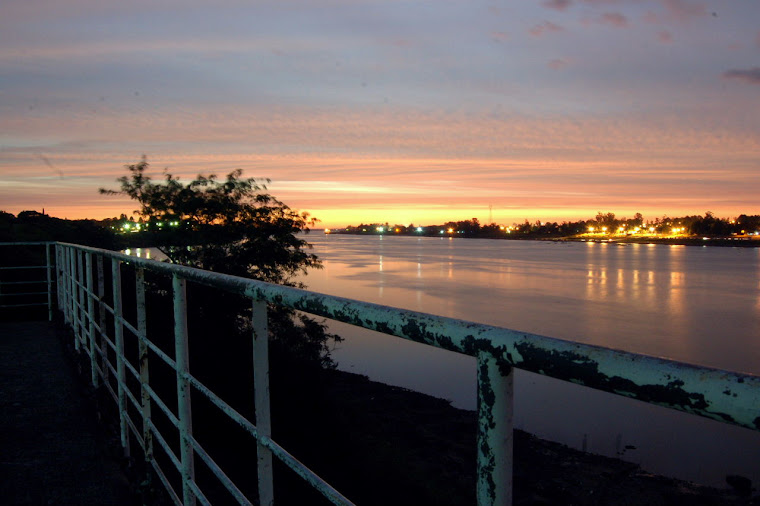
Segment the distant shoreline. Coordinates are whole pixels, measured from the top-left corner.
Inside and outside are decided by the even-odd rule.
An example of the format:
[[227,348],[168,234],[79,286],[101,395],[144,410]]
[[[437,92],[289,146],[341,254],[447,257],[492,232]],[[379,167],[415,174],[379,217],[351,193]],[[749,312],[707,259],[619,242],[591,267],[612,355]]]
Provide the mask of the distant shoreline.
[[631,244],[653,244],[676,245],[692,246],[743,247],[760,247],[760,240],[755,240],[747,238],[710,238],[706,239],[700,238],[656,238],[634,237],[626,237],[603,239],[593,239],[585,238],[569,237],[567,238],[533,239],[536,240],[543,240],[563,242],[587,242],[608,243]]
[[738,237],[734,238],[724,237],[705,238],[699,237],[676,237],[672,238],[658,237],[613,237],[603,238],[574,236],[560,237],[543,237],[487,236],[443,235],[439,236],[427,234],[393,233],[370,233],[338,231],[324,232],[330,229],[313,229],[312,232],[322,232],[328,235],[381,236],[416,237],[433,237],[463,239],[488,239],[518,241],[569,242],[584,242],[630,244],[652,244],[712,247],[760,247],[760,236],[756,239],[748,237]]

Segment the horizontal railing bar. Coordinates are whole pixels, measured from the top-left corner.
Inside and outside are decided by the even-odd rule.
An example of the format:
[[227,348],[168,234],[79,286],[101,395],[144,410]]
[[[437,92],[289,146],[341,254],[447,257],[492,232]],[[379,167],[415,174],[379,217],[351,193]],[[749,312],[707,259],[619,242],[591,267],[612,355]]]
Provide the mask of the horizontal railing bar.
[[130,322],[123,318],[122,321],[123,325],[135,336],[139,336],[139,332]]
[[132,364],[124,358],[124,364],[125,366],[129,371],[132,375],[135,380],[140,381],[140,376],[139,371],[136,370]]
[[302,463],[270,438],[263,436],[260,440],[262,445],[271,450],[276,457],[334,504],[342,506],[352,506],[355,504],[346,498]]
[[[128,399],[132,402],[133,405],[138,412],[141,411],[141,404],[134,396],[130,390],[127,386],[128,385],[124,385],[124,390]],[[127,420],[129,417],[127,412],[127,414]]]
[[100,249],[71,245],[86,251],[90,251],[140,266],[150,271],[179,276],[190,281],[223,289],[230,292],[452,351],[472,356],[485,352],[491,354],[505,368],[510,366],[616,394],[750,428],[760,431],[760,376],[726,371],[588,344],[569,341],[503,328],[311,292],[305,290],[136,257]]
[[151,341],[146,338],[145,342],[150,349],[169,366],[176,371],[176,362],[170,357],[167,354]]
[[138,430],[133,421],[128,415],[126,418],[127,425],[130,429],[134,435],[136,440],[140,446],[140,447],[144,449],[144,443],[141,431]]
[[259,439],[258,432],[256,426],[226,402],[220,398],[193,376],[189,374],[185,375],[185,376],[191,384],[193,386],[201,393],[205,396],[225,414],[252,435],[254,438]]
[[[107,368],[108,368],[112,375],[117,375],[117,371],[115,367],[111,363],[110,361],[106,361]],[[117,377],[119,376],[115,376],[113,377]]]
[[179,460],[174,453],[164,438],[150,419],[148,423],[150,429],[153,434],[161,447],[162,447],[177,471],[179,472],[181,468],[181,464]]
[[101,333],[101,336],[108,346],[112,351],[116,352],[116,347],[115,343],[111,340],[107,333]]
[[111,306],[104,302],[103,301],[103,306],[106,311],[112,315],[114,315],[114,310]]
[[184,375],[194,387],[216,405],[229,417],[237,423],[264,445],[272,450],[273,454],[300,476],[308,482],[332,502],[339,505],[349,505],[353,504],[325,481],[281,447],[269,437],[259,437],[256,427],[249,421],[211,391],[191,374]]
[[[30,280],[28,281],[0,281],[0,286],[12,285],[35,284],[48,284],[47,280]],[[46,293],[48,292],[43,292]]]
[[0,267],[0,270],[14,270],[35,269],[47,269],[47,265],[43,265],[39,266],[4,266]]
[[191,436],[190,441],[195,450],[195,452],[204,462],[210,470],[218,479],[238,502],[241,505],[252,505],[252,503],[224,472],[221,468],[206,451],[195,438]]
[[178,419],[153,389],[150,385],[143,385],[146,390],[149,394],[151,398],[159,407],[176,429],[180,425]]
[[211,506],[210,502],[203,493],[200,489],[196,481],[189,481],[188,485],[199,502],[204,506]]
[[159,479],[162,483],[169,494],[170,498],[176,505],[181,506],[182,502],[177,495],[160,466],[158,464],[155,459],[151,460],[151,464]]
[[[101,375],[101,379],[103,379],[103,384],[115,403],[118,403],[118,396],[108,381],[104,381],[106,380],[105,376]],[[109,370],[113,370],[113,369],[110,365],[110,363],[106,363]]]

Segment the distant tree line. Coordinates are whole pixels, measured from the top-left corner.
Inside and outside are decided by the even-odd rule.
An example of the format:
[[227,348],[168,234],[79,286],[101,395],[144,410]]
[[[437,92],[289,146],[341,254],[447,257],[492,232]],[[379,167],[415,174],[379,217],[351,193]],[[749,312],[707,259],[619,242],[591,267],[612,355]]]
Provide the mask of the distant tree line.
[[20,212],[16,215],[0,210],[0,242],[26,242],[53,241],[68,242],[108,249],[118,249],[120,242],[116,235],[99,221],[90,219],[70,220],[53,217],[38,211],[30,210]]
[[338,229],[331,229],[328,233],[335,233],[375,235],[379,234],[400,235],[527,239],[554,238],[566,238],[592,233],[606,235],[629,235],[642,234],[719,237],[726,237],[753,234],[760,232],[760,215],[740,215],[737,219],[718,218],[711,212],[706,212],[704,216],[695,215],[673,218],[665,216],[645,221],[641,213],[636,213],[633,218],[617,218],[615,214],[610,212],[604,213],[600,212],[592,219],[576,221],[548,222],[526,220],[522,223],[509,226],[493,224],[482,225],[477,218],[459,221],[449,221],[442,224],[421,226],[409,225],[390,225],[386,223],[361,224]]

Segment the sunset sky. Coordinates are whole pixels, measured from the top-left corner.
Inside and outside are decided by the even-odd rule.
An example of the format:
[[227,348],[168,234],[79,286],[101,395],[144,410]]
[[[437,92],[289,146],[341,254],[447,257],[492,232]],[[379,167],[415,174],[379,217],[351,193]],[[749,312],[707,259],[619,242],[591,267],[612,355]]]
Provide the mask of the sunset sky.
[[475,217],[500,223],[588,218],[601,211],[629,217],[640,211],[646,218],[713,212],[721,218],[760,212],[760,0],[608,0],[482,1],[306,0],[259,2],[247,0],[3,0],[0,4],[0,210],[14,213],[31,209],[66,218],[106,218],[136,209],[128,200],[97,194],[98,187],[116,187],[115,179],[145,154],[158,177],[165,167],[186,181],[199,172],[221,174],[241,167],[247,176],[271,178],[270,191],[291,207],[310,212],[329,227],[370,222],[430,224]]

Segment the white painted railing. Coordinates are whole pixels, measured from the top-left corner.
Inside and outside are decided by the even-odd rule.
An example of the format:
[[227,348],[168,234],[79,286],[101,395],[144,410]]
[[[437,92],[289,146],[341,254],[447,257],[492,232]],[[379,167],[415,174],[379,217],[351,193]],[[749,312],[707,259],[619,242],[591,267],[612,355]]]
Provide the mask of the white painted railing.
[[[131,432],[176,504],[209,503],[195,479],[196,456],[203,461],[239,504],[252,504],[193,436],[190,391],[197,390],[249,433],[258,443],[258,503],[273,504],[272,457],[278,458],[335,504],[352,503],[272,440],[269,413],[267,304],[279,305],[476,357],[478,378],[477,503],[483,505],[512,503],[512,380],[514,367],[760,431],[760,377],[712,369],[636,354],[337,297],[252,280],[133,257],[114,252],[68,244],[56,244],[56,258],[58,305],[74,332],[76,347],[89,355],[93,384],[111,386],[105,379],[110,374],[116,378],[117,390],[110,389],[119,406],[121,443],[129,452]],[[250,299],[253,310],[254,386],[255,424],[243,417],[192,375],[187,361],[188,345],[186,283],[209,285]],[[144,271],[171,277],[174,313],[174,360],[147,337]],[[147,359],[150,351],[176,371],[178,400],[175,414],[150,386]],[[125,262],[135,266],[137,310],[136,328],[122,315],[122,266]],[[151,419],[152,408],[158,407],[176,428],[181,442],[178,457]],[[175,491],[153,455],[156,441],[181,475],[182,491]],[[124,330],[136,335],[139,344],[138,359],[134,365],[125,357]],[[140,383],[139,397],[127,387],[127,373]],[[105,279],[111,280],[113,305],[106,304]],[[128,402],[141,414],[137,421],[129,418]],[[113,324],[107,325],[106,312],[113,314]],[[112,349],[116,364],[106,359]]]

